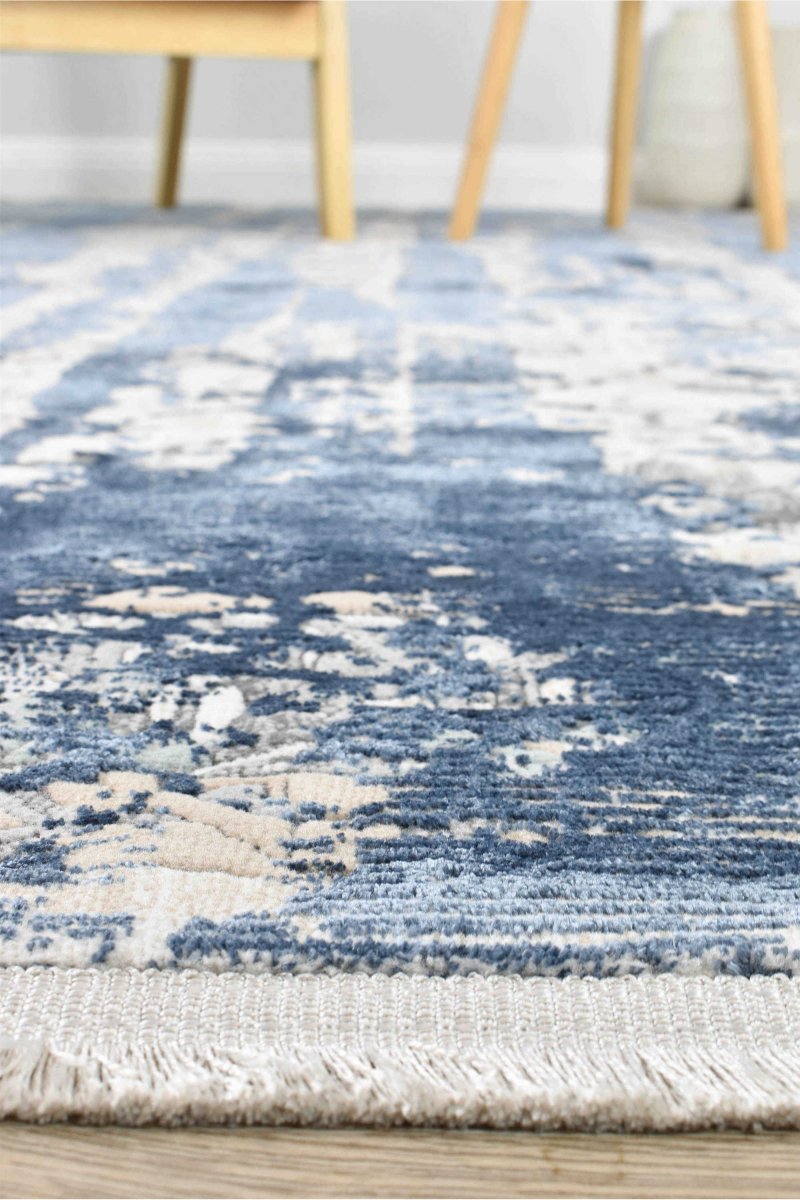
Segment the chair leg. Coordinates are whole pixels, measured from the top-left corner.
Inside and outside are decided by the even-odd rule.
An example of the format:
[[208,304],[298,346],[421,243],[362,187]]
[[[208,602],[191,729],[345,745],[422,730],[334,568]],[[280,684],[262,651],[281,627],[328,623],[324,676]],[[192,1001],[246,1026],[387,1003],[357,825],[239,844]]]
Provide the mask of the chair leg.
[[176,201],[177,188],[191,64],[191,59],[184,57],[171,57],[168,61],[168,67],[160,150],[160,159],[156,192],[156,206],[164,208],[174,207]]
[[346,15],[343,0],[324,0],[318,5],[321,37],[320,56],[313,64],[316,136],[316,150],[321,230],[324,236],[337,240],[351,240],[355,234],[355,224],[352,189],[352,164],[349,66]]
[[764,248],[768,250],[786,249],[788,238],[786,206],[782,171],[779,120],[767,10],[763,0],[736,0],[735,9],[750,128],[754,175]]
[[528,9],[528,0],[500,0],[474,113],[460,181],[449,228],[449,237],[453,240],[468,239],[474,232],[491,153],[499,130],[508,91]]
[[624,225],[629,211],[641,61],[641,34],[643,5],[642,0],[619,0],[615,76],[611,140],[611,152],[606,222],[609,227],[618,228]]

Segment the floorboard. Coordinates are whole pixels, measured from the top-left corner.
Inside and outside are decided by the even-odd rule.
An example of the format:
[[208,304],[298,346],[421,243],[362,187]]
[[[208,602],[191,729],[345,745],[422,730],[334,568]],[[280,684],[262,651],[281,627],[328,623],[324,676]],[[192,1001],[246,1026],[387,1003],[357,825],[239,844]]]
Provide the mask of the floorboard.
[[493,1198],[588,1197],[798,1197],[800,1193],[800,1134],[644,1136],[539,1135],[516,1132],[412,1130],[184,1129],[179,1130],[36,1126],[8,1123],[0,1126],[0,1197],[130,1198],[369,1197]]

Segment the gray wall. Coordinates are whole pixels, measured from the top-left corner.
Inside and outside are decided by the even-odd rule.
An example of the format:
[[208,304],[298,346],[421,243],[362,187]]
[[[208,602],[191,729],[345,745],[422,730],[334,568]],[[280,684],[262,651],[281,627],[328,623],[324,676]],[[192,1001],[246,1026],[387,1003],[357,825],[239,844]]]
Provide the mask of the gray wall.
[[[494,11],[494,0],[349,0],[357,192],[361,204],[449,205]],[[160,59],[124,56],[6,54],[0,57],[0,126],[3,194],[20,198],[60,197],[145,198],[150,192],[164,69]],[[534,0],[509,100],[500,151],[493,164],[487,200],[491,204],[595,207],[601,203],[612,70],[616,4],[610,0]],[[206,59],[197,64],[190,107],[189,152],[184,178],[185,199],[306,204],[311,198],[310,93],[307,67],[300,63]],[[677,0],[647,0],[644,33],[651,39],[684,4]],[[800,0],[772,0],[770,10],[774,24],[800,25]]]
[[[493,14],[492,0],[349,0],[355,135],[359,141],[414,143],[459,141],[463,136]],[[615,5],[609,0],[534,0],[504,126],[504,140],[546,145],[598,146],[604,143],[610,89]],[[163,67],[159,60],[113,56],[5,55],[0,66],[0,132],[7,135],[145,135],[155,130]],[[197,137],[299,139],[311,133],[307,73],[302,64],[261,61],[202,60],[197,69],[191,114],[191,133]],[[661,27],[678,5],[674,0],[650,0],[645,9],[647,30]],[[771,11],[775,22],[800,23],[800,0],[773,0]]]

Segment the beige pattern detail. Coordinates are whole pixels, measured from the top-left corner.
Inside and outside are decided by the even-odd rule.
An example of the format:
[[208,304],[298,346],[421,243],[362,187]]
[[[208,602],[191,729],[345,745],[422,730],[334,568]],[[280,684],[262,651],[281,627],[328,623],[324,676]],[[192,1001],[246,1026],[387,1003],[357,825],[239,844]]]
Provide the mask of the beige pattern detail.
[[475,575],[475,569],[463,565],[453,564],[449,565],[432,566],[427,568],[429,574],[435,578],[449,578],[470,577]]
[[81,783],[69,781],[56,781],[48,785],[46,789],[49,798],[59,805],[78,808],[80,805],[96,803],[99,792],[109,791],[110,795],[106,803],[110,807],[120,804],[130,799],[132,792],[158,791],[158,781],[154,775],[129,771],[101,772],[96,783]]
[[[148,772],[113,771],[101,773],[95,783],[55,781],[43,791],[41,817],[51,814],[56,820],[48,835],[63,851],[64,878],[57,887],[43,889],[35,883],[6,882],[6,898],[23,901],[27,914],[16,942],[0,942],[0,965],[36,963],[37,922],[45,922],[49,947],[65,967],[78,966],[100,945],[101,924],[78,939],[52,918],[99,918],[124,923],[132,909],[137,915],[134,924],[119,926],[114,947],[104,952],[109,965],[122,966],[139,961],[172,964],[169,936],[196,918],[222,923],[246,912],[281,914],[282,906],[312,883],[327,888],[337,876],[355,869],[358,842],[400,834],[390,818],[383,826],[357,830],[349,818],[362,806],[388,804],[385,787],[359,784],[345,776],[310,771],[205,779],[205,792],[197,796],[161,789],[156,776]],[[19,840],[37,833],[13,807],[3,820],[3,837]],[[88,822],[76,832],[73,823],[81,806],[101,816],[110,809],[117,820]],[[296,926],[306,937],[327,938],[316,917],[301,917]],[[230,965],[222,954],[219,961],[208,959],[213,969]],[[301,810],[304,805],[315,806],[306,818]]]
[[[125,589],[111,593],[101,594],[86,602],[88,607],[109,608],[122,612],[130,610],[156,617],[170,617],[196,613],[216,613],[233,607],[239,602],[236,596],[210,592],[191,592],[181,587],[164,585],[147,587],[139,589]],[[246,607],[261,608],[267,607],[273,602],[265,597],[251,596],[243,602]]]
[[303,597],[303,602],[309,605],[317,605],[332,608],[341,616],[356,615],[369,615],[377,610],[390,609],[395,605],[392,596],[385,592],[370,592],[355,590],[335,592],[315,593]]
[[159,864],[177,870],[192,872],[222,872],[229,876],[262,877],[270,871],[272,864],[270,856],[236,838],[227,835],[210,825],[194,820],[189,828],[182,824],[170,824],[159,836],[153,858]]

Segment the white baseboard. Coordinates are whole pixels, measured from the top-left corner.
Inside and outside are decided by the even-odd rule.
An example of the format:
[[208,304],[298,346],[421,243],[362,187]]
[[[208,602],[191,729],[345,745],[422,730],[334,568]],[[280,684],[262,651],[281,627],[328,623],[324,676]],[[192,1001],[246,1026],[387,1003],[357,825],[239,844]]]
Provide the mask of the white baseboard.
[[[1,142],[0,196],[5,200],[144,201],[150,198],[155,181],[156,139],[137,137],[6,137]],[[312,149],[309,143],[278,141],[188,139],[183,175],[182,197],[186,202],[227,203],[259,207],[311,206],[315,203]],[[602,205],[606,155],[599,147],[499,146],[493,160],[485,204],[493,208],[598,211]],[[429,208],[448,209],[452,203],[462,155],[461,144],[436,144],[365,143],[355,146],[354,169],[357,206],[407,210]]]

